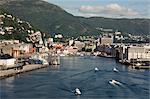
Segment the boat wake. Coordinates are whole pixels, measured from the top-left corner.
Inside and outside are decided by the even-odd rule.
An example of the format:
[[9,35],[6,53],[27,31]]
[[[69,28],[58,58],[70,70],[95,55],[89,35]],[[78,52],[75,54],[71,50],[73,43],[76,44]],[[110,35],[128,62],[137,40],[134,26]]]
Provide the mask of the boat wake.
[[116,80],[109,80],[108,83],[114,86],[116,85],[120,86],[124,85],[122,83]]
[[119,72],[119,70],[118,69],[114,67],[113,70],[115,72]]

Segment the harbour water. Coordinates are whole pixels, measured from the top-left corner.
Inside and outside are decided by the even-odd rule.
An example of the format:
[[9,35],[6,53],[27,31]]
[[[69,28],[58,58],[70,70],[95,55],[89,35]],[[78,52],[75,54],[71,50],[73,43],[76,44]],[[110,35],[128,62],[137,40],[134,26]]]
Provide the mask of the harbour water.
[[[148,99],[150,98],[149,89],[149,81],[150,79],[149,74],[149,70],[138,70],[130,68],[119,63],[114,60],[116,59],[109,58],[90,56],[86,56],[82,57],[61,57],[60,60],[60,65],[56,66],[50,66],[46,68],[30,72],[23,74],[21,74],[1,80],[0,89],[0,93],[1,99]],[[123,85],[112,85],[108,83],[108,81],[114,79],[118,81]],[[80,88],[82,95],[78,96],[75,96],[74,93],[75,88]],[[114,72],[113,69],[115,67],[120,71],[118,72]],[[100,70],[96,72],[95,73],[94,69],[96,67]]]

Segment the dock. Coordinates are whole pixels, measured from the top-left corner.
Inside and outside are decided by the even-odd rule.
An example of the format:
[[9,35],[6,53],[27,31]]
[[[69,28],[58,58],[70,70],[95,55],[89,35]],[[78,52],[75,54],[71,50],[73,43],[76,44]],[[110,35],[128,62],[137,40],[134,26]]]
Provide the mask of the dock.
[[138,69],[150,69],[150,66],[133,66],[133,68]]
[[32,71],[38,69],[47,67],[49,65],[37,64],[31,64],[23,66],[23,68],[21,69],[12,69],[4,70],[0,70],[0,79],[3,79],[11,76],[15,76],[15,75],[27,72]]

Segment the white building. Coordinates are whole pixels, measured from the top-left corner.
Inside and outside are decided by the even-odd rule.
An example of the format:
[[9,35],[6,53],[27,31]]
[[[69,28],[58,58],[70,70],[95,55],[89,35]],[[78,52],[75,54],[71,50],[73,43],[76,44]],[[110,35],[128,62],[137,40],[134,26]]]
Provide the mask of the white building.
[[131,46],[127,48],[127,60],[136,59],[150,59],[150,46]]
[[54,38],[63,38],[62,34],[58,34],[54,36],[56,37]]
[[71,46],[74,42],[74,40],[69,40],[69,46]]
[[15,63],[16,59],[15,58],[11,58],[9,59],[0,59],[0,69],[6,68],[10,68],[15,66]]

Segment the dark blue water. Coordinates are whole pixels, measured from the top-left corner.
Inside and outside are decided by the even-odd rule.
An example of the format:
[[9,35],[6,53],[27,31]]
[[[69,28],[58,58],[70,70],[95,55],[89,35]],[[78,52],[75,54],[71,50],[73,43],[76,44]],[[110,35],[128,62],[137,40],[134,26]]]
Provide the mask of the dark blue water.
[[[108,58],[95,57],[91,56],[89,57],[85,56],[87,57],[61,57],[61,65],[59,66],[50,66],[47,68],[42,69],[30,72],[5,79],[1,80],[0,88],[1,99],[149,99],[149,81],[150,79],[148,70],[134,70],[116,62],[114,59]],[[117,80],[123,84],[119,86],[115,84],[115,86],[108,83],[108,81],[113,79]],[[82,96],[75,96],[73,92],[76,87],[80,88],[82,92]],[[113,72],[113,67],[117,67],[120,71],[117,73]],[[95,67],[99,67],[100,71],[96,72],[94,70]]]

